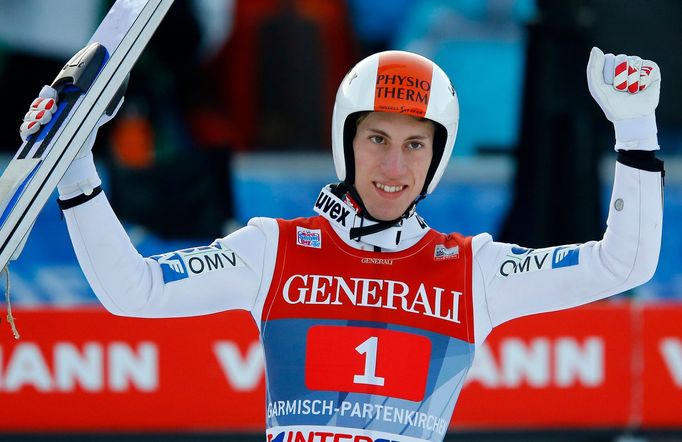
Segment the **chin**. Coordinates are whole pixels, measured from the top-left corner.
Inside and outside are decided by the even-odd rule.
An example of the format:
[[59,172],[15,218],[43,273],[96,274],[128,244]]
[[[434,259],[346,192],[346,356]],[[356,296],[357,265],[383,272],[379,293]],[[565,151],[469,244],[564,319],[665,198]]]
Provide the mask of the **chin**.
[[370,214],[376,219],[382,221],[390,221],[394,220],[398,218],[403,214],[405,210],[400,211],[392,210],[377,210],[376,214],[370,210]]

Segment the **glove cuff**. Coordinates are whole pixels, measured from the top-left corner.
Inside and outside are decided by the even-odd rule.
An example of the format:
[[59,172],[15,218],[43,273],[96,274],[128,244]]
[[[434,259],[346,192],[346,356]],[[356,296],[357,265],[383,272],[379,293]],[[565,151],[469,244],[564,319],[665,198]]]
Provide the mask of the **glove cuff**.
[[80,158],[75,159],[71,164],[58,184],[57,188],[59,193],[60,199],[64,200],[69,199],[82,194],[88,195],[92,193],[95,188],[101,185],[101,180],[96,170],[92,153],[88,154]]
[[653,113],[645,116],[614,121],[615,136],[616,140],[615,146],[615,150],[641,150],[648,151],[659,150],[655,115]]

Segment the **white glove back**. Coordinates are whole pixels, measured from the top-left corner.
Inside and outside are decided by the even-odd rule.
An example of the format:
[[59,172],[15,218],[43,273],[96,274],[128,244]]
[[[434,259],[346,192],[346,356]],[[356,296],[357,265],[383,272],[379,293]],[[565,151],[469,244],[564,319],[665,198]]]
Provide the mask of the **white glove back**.
[[659,101],[661,77],[659,66],[654,62],[634,56],[605,54],[598,48],[594,47],[591,51],[587,67],[588,86],[591,94],[609,120],[614,124],[616,139],[615,150],[659,150],[655,117],[655,110]]

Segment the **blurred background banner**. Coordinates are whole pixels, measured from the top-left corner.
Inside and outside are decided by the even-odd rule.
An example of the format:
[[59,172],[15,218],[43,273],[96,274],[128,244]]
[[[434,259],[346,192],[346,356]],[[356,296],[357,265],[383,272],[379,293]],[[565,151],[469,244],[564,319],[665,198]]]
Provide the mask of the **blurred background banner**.
[[[665,0],[177,0],[133,70],[125,102],[116,119],[101,129],[94,153],[106,193],[140,253],[147,256],[210,243],[259,216],[288,218],[313,215],[312,205],[321,186],[336,181],[331,154],[331,114],[337,85],[351,66],[368,54],[387,49],[413,50],[434,60],[449,74],[460,98],[461,116],[454,156],[436,192],[420,203],[419,211],[432,228],[471,235],[488,231],[495,239],[534,248],[598,240],[604,230],[615,160],[613,130],[586,88],[585,69],[591,46],[654,60],[661,66],[663,80],[657,118],[661,158],[666,162],[663,244],[657,272],[650,282],[629,292],[581,309],[527,318],[498,327],[479,352],[453,421],[453,430],[509,440],[509,431],[523,432],[522,441],[541,428],[553,431],[549,441],[570,430],[610,429],[602,439],[579,435],[566,440],[611,440],[650,431],[669,431],[682,441],[682,207],[682,83],[674,80],[682,68],[682,1]],[[11,433],[59,435],[91,430],[99,436],[122,431],[172,432],[215,432],[232,440],[248,440],[244,433],[263,434],[265,406],[262,359],[255,327],[242,311],[191,319],[141,320],[118,318],[104,312],[81,273],[54,197],[39,217],[20,260],[11,264],[11,290],[21,341],[14,341],[4,319],[0,327],[0,441]],[[113,2],[106,0],[0,0],[0,165],[5,166],[20,144],[18,126],[30,102],[71,56],[83,46]]]
[[6,431],[78,431],[95,430],[109,432],[140,430],[168,431],[183,430],[259,431],[264,425],[264,405],[263,358],[255,326],[248,315],[232,312],[200,318],[149,320],[116,317],[101,309],[17,310],[27,337],[1,346],[0,403],[4,404],[0,427]]
[[[247,312],[229,312],[198,318],[166,319],[118,318],[100,309],[18,309],[16,315],[26,339],[9,341],[9,330],[3,330],[4,341],[0,348],[0,403],[7,404],[0,416],[0,428],[11,431],[149,431],[258,432],[263,428],[266,410],[285,411],[282,404],[270,404],[265,400],[264,359],[255,325]],[[470,430],[625,428],[636,426],[651,430],[677,428],[682,425],[682,339],[679,335],[682,306],[643,306],[628,302],[587,306],[566,311],[523,318],[498,327],[480,349],[467,380],[450,428],[455,431]],[[317,405],[310,403],[312,414]]]

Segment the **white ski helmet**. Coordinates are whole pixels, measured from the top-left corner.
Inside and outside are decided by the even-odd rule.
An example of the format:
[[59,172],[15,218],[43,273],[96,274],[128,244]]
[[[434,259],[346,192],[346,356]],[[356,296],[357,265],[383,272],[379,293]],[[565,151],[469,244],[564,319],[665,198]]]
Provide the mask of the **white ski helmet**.
[[370,111],[391,112],[411,115],[433,121],[436,127],[433,157],[421,195],[430,194],[441,179],[452,152],[458,127],[459,107],[456,93],[449,79],[443,70],[430,60],[417,54],[403,51],[384,51],[372,55],[362,60],[352,68],[343,80],[337,92],[332,121],[332,145],[335,168],[339,180],[354,184],[354,160],[352,142],[355,132],[355,118],[349,118],[358,113]]

